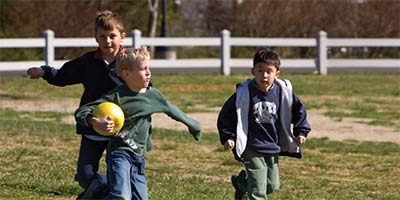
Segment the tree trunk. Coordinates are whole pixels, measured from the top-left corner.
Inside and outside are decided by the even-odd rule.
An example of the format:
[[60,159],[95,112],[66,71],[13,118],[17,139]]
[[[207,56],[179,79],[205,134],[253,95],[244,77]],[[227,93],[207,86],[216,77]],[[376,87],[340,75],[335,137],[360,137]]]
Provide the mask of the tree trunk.
[[[149,12],[148,22],[147,29],[148,29],[147,34],[148,37],[155,37],[156,33],[157,26],[157,22],[158,10],[159,0],[148,0]],[[151,45],[150,50],[151,57],[155,57],[154,56],[155,49],[153,45],[152,47]]]

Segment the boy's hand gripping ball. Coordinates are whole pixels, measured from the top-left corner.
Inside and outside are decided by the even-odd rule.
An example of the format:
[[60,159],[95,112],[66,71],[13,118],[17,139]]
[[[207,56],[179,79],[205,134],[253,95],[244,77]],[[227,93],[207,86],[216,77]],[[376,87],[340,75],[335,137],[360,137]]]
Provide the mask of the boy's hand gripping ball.
[[99,118],[106,116],[111,116],[112,120],[115,124],[113,131],[110,133],[102,130],[96,129],[98,128],[93,127],[96,132],[102,135],[106,136],[110,136],[114,135],[123,127],[124,121],[124,114],[121,108],[117,105],[111,102],[104,102],[96,106],[92,113],[94,117]]

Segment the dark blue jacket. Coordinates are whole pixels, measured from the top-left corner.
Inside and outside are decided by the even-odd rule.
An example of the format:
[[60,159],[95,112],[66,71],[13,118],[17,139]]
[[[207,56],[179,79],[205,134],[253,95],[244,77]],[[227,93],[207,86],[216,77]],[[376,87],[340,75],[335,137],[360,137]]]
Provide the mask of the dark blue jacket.
[[[116,72],[116,66],[115,61],[107,65],[102,59],[100,50],[88,52],[75,59],[67,62],[58,70],[49,66],[44,66],[40,67],[46,72],[42,78],[50,84],[63,87],[64,86],[78,84],[82,84],[84,89],[83,93],[81,97],[79,106],[81,106],[98,99],[105,94],[118,85],[124,84],[123,82],[118,76]],[[78,134],[93,135],[99,135],[91,128],[76,124],[76,130]]]
[[[278,140],[274,140],[281,148],[279,154],[301,158],[301,153],[300,148],[295,139],[298,135],[307,136],[311,129],[308,122],[305,108],[302,102],[292,90],[290,82],[291,81],[278,79],[274,85],[280,88],[280,95],[278,117],[279,123],[276,124],[275,134],[278,136]],[[249,131],[249,119],[252,118],[247,116],[252,113],[250,109],[252,108],[251,94],[250,90],[255,88],[250,85],[254,84],[254,80],[249,79],[238,86],[237,92],[232,95],[224,104],[219,114],[217,123],[221,144],[223,144],[229,139],[235,140],[235,147],[233,150],[235,157],[240,160],[241,155],[248,144],[249,141],[255,141],[252,139],[247,138],[255,136],[251,134],[247,135]],[[290,129],[290,124],[293,124],[293,133]],[[239,129],[240,131],[240,137],[237,137]],[[238,112],[241,113],[241,117],[238,117]],[[240,118],[240,126],[237,124]],[[241,97],[237,97],[239,92]],[[269,134],[267,131],[265,134]],[[258,149],[252,149],[256,151]]]

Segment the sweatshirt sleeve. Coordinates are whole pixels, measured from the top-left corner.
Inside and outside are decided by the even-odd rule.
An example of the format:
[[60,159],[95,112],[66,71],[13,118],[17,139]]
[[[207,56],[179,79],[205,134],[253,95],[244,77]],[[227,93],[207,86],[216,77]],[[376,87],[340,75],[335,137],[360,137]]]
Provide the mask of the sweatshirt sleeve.
[[294,125],[293,128],[293,133],[295,136],[302,135],[306,137],[311,130],[310,125],[307,119],[307,113],[305,107],[303,103],[297,95],[293,92],[293,96],[292,115],[292,122],[290,122]]
[[67,62],[59,69],[58,70],[55,68],[47,65],[41,66],[45,73],[43,77],[42,78],[48,82],[50,84],[57,86],[62,86],[71,85],[75,84],[82,83],[84,73],[82,73],[83,67],[82,68],[82,63],[84,63],[84,56],[83,58],[82,56]]
[[188,116],[180,109],[174,105],[169,102],[163,95],[160,91],[154,88],[151,88],[152,91],[154,95],[153,98],[156,103],[153,105],[160,105],[161,107],[161,112],[163,112],[173,119],[177,121],[181,122],[187,126],[189,131],[195,139],[195,140],[199,141],[202,135],[202,132],[201,127],[199,122],[193,119]]
[[84,126],[90,127],[92,126],[87,123],[87,118],[88,116],[92,116],[92,113],[94,109],[98,104],[109,101],[112,102],[114,98],[111,97],[116,96],[109,93],[103,96],[97,100],[92,102],[90,102],[78,108],[75,112],[74,116],[77,123]]
[[201,127],[199,122],[187,116],[184,112],[174,105],[168,102],[167,103],[168,110],[164,113],[166,114],[173,119],[181,122],[187,126],[189,130],[189,131],[197,141],[199,141],[202,135]]
[[236,99],[236,93],[235,93],[226,101],[221,110],[218,116],[217,125],[221,143],[223,146],[228,139],[236,140],[237,116],[235,103]]

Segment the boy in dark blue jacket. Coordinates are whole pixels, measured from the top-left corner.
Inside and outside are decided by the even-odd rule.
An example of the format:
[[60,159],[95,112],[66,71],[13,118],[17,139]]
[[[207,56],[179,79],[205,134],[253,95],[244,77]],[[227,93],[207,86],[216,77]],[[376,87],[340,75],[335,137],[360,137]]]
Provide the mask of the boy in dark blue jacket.
[[[82,84],[84,88],[79,107],[93,101],[101,97],[101,96],[117,86],[124,83],[117,75],[115,61],[116,56],[123,47],[121,43],[124,39],[126,35],[121,17],[118,14],[107,11],[98,12],[95,21],[95,37],[98,47],[96,51],[88,52],[79,57],[67,62],[58,70],[50,66],[32,67],[27,70],[27,74],[33,79],[42,78],[50,84],[58,86],[64,86],[76,84]],[[106,186],[107,182],[106,176],[98,173],[99,166],[99,162],[108,144],[109,138],[102,136],[95,132],[92,128],[77,124],[77,133],[82,135],[80,150],[77,165],[77,173],[74,179],[85,189],[83,193],[78,196],[78,199],[98,198],[97,191],[102,192],[101,190]]]
[[[278,155],[286,155],[301,158],[300,145],[304,143],[308,134],[311,130],[308,122],[305,108],[302,102],[293,91],[290,81],[278,79],[279,75],[280,59],[277,53],[268,49],[262,49],[257,51],[254,57],[251,72],[254,77],[253,79],[249,79],[238,85],[236,92],[226,101],[221,110],[219,115],[217,124],[221,142],[226,150],[233,150],[236,159],[243,161],[246,171],[242,171],[237,175],[232,176],[232,183],[235,188],[235,199],[267,199],[267,194],[279,189],[280,185],[278,163]],[[290,127],[293,123],[293,134]]]

